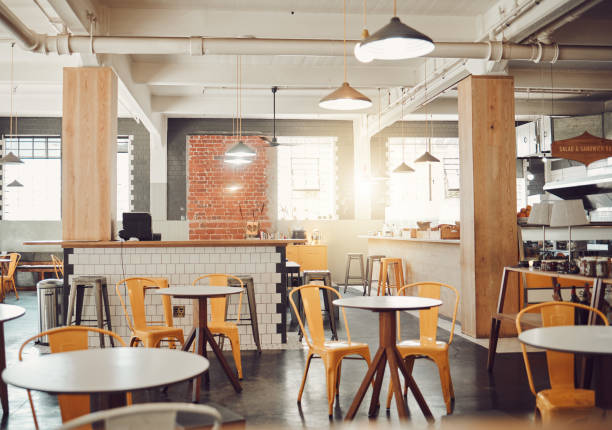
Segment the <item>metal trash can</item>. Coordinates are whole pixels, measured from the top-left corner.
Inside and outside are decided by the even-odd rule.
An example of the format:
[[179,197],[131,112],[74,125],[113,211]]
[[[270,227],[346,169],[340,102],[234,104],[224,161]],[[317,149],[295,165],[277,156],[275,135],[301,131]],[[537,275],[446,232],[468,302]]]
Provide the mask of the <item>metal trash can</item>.
[[[37,291],[39,318],[39,333],[59,326],[59,314],[63,284],[63,279],[47,279],[37,282]],[[48,340],[46,335],[35,342],[41,344],[48,345]]]

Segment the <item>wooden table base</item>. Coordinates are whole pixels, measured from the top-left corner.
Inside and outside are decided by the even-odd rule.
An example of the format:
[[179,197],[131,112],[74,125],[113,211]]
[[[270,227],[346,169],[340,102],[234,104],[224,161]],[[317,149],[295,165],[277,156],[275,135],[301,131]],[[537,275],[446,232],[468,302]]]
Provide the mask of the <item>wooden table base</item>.
[[[194,327],[189,334],[183,347],[183,351],[188,351],[197,336],[197,340],[195,352],[207,358],[206,343],[210,344],[211,348],[219,361],[225,373],[232,384],[236,392],[241,392],[242,388],[235,372],[230,367],[221,350],[207,326],[207,297],[200,297],[194,301]],[[210,369],[202,375],[196,378],[193,387],[192,399],[194,403],[198,403],[200,399],[200,393],[203,376],[208,383]]]
[[[0,321],[0,374],[6,367],[5,343],[4,332],[4,323]],[[8,392],[6,383],[0,378],[0,398],[3,410],[3,415],[8,415],[9,411]]]
[[433,416],[422,394],[404,363],[400,353],[396,346],[396,329],[397,325],[396,311],[379,311],[379,329],[380,345],[361,385],[348,411],[345,420],[353,420],[364,398],[370,384],[374,381],[373,390],[368,414],[370,417],[376,414],[379,404],[379,399],[386,365],[388,362],[391,375],[391,385],[395,398],[400,419],[408,419],[408,408],[402,397],[398,368],[403,375],[411,391],[425,416],[429,420],[433,420]]

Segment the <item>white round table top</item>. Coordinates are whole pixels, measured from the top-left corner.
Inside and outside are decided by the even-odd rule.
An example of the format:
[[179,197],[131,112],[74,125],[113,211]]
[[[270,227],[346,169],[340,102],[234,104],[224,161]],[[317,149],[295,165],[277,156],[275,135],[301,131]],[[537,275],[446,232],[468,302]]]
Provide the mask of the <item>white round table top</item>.
[[215,286],[180,286],[178,287],[172,287],[159,289],[152,291],[156,294],[167,295],[179,298],[191,298],[195,299],[207,297],[222,297],[228,295],[235,294],[243,292],[243,288],[237,287]]
[[2,323],[14,319],[18,318],[24,315],[26,311],[23,307],[7,304],[0,304],[0,323]]
[[53,393],[66,393],[79,394],[121,392],[165,386],[190,379],[205,372],[209,366],[209,361],[200,355],[176,350],[153,348],[134,348],[122,347],[117,348],[89,349],[43,355],[15,363],[3,371],[2,378],[7,383],[21,388]]
[[552,327],[543,327],[526,330],[519,335],[519,340],[523,343],[538,348],[557,351],[593,355],[612,355],[612,327],[608,326],[556,326]]
[[425,309],[439,306],[443,303],[440,300],[413,296],[376,296],[374,297],[361,296],[357,297],[350,297],[333,300],[333,304],[338,306],[363,309],[374,311],[416,310]]

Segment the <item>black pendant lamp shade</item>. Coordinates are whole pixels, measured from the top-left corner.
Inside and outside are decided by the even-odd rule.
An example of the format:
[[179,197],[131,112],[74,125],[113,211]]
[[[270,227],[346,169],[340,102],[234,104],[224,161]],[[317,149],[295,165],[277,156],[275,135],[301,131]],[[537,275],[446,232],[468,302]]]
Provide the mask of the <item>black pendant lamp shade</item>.
[[430,53],[435,47],[433,40],[424,34],[416,30],[401,22],[397,16],[393,16],[389,23],[371,35],[360,43],[360,51],[363,51],[364,56],[382,60],[396,60],[419,57]]

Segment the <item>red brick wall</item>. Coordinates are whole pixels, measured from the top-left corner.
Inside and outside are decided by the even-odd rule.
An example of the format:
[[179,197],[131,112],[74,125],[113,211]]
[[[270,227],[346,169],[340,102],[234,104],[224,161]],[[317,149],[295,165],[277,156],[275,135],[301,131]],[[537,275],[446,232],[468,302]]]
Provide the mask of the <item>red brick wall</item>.
[[[266,169],[268,163],[266,149],[269,145],[257,137],[247,137],[242,140],[258,153],[251,165],[234,166],[223,162],[225,152],[236,142],[235,138],[228,136],[206,135],[188,136],[188,174],[187,215],[189,222],[189,240],[222,239],[244,239],[246,221],[259,220],[263,230],[269,230]],[[242,189],[233,192],[225,189],[232,184],[242,185]],[[242,207],[242,217],[240,211]]]

